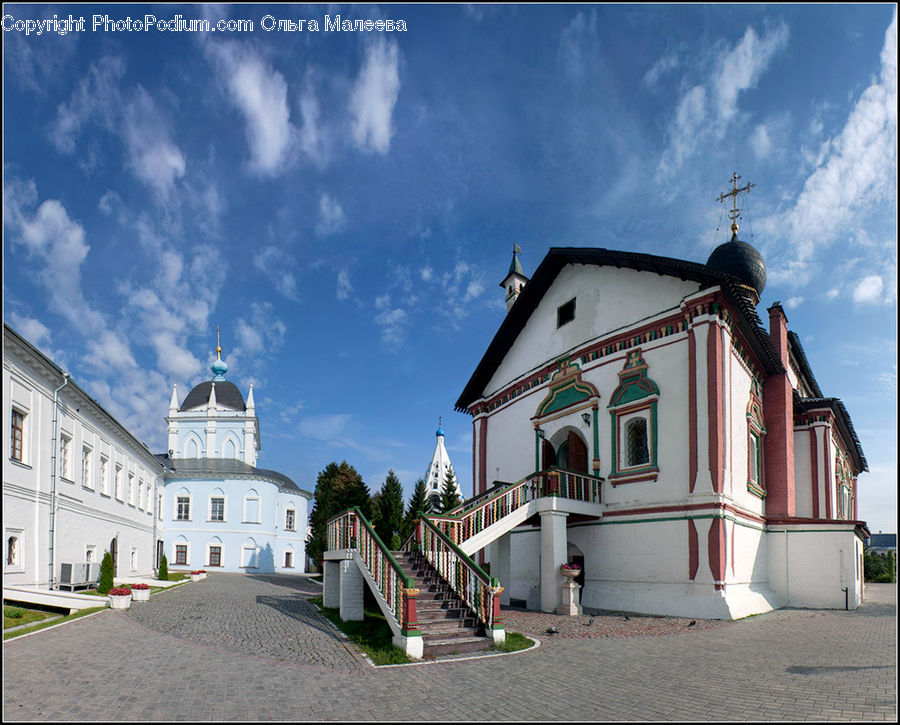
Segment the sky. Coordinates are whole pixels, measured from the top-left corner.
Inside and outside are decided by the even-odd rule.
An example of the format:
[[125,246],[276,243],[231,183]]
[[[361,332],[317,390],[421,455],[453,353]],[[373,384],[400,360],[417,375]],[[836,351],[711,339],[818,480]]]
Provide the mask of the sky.
[[[894,5],[251,5],[6,5],[3,22],[3,320],[45,352],[153,451],[165,451],[165,416],[174,383],[181,402],[193,385],[210,378],[218,325],[229,377],[245,394],[252,382],[261,428],[260,466],[281,471],[312,492],[318,472],[332,461],[348,460],[375,492],[393,468],[409,494],[431,459],[439,417],[464,493],[472,493],[471,419],[453,406],[506,313],[501,283],[517,243],[526,275],[532,274],[551,246],[604,247],[702,262],[730,235],[719,197],[735,171],[754,187],[742,203],[741,238],[761,250],[769,272],[759,311],[781,300],[824,394],[845,401],[871,469],[859,478],[859,513],[873,531],[896,531],[897,191],[897,25]],[[338,14],[342,20],[392,21],[393,31],[326,29]],[[217,32],[178,30],[181,20],[208,20]]]

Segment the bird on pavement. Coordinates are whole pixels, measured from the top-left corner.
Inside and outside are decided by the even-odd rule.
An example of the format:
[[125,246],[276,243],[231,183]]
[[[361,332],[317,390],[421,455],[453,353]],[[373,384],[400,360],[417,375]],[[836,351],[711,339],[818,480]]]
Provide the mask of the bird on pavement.
[[559,631],[558,627],[552,626],[546,630],[547,635],[548,634],[555,634],[559,632]]
[[693,620],[687,625],[687,627],[691,627],[695,625],[697,621]]

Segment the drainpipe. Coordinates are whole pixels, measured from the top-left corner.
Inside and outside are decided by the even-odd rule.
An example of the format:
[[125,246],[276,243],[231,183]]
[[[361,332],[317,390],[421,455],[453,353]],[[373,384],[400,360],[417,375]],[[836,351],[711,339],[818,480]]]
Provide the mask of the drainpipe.
[[57,514],[57,468],[59,392],[69,383],[70,377],[68,373],[63,373],[63,384],[54,391],[52,429],[51,456],[50,524],[50,540],[49,559],[50,575],[49,580],[51,589],[58,588],[54,574],[55,570],[56,518]]

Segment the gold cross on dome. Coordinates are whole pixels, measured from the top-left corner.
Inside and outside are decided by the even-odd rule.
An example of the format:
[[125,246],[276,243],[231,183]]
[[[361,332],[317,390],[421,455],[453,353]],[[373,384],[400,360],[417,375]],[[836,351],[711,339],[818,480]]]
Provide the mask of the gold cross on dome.
[[220,358],[221,353],[220,336],[220,329],[218,325],[217,326],[217,346],[216,350],[217,354],[217,358]]
[[740,217],[741,211],[736,205],[737,198],[740,193],[749,193],[751,188],[756,185],[749,183],[738,189],[738,181],[741,177],[734,171],[731,181],[733,189],[729,192],[720,194],[716,201],[723,203],[727,198],[732,197],[732,209],[728,213],[732,222],[731,227],[732,232],[736,236],[738,230],[737,219]]

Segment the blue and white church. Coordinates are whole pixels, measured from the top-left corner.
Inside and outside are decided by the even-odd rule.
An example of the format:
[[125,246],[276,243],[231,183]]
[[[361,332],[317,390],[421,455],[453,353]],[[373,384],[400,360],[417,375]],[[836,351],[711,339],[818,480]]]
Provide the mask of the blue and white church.
[[170,568],[244,573],[265,572],[299,573],[305,571],[305,542],[307,535],[308,507],[312,494],[281,473],[256,467],[260,444],[260,431],[251,384],[246,400],[237,386],[224,377],[229,367],[221,357],[221,344],[216,344],[217,359],[211,365],[212,379],[193,387],[179,407],[177,386],[173,386],[168,417],[168,452],[159,456],[164,466],[162,512],[165,554]]

